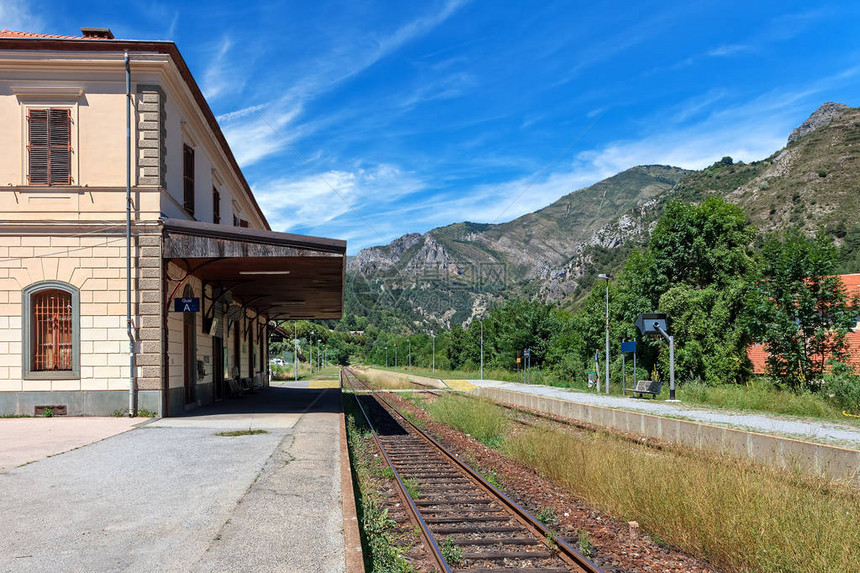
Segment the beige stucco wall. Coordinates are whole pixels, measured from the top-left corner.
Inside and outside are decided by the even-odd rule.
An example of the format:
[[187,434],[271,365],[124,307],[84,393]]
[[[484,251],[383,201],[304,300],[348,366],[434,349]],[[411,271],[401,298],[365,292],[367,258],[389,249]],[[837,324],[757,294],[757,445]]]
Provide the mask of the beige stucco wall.
[[[0,53],[0,221],[9,223],[0,233],[0,392],[127,390],[129,377],[125,290],[126,142],[126,103],[123,53],[46,53],[17,51]],[[167,311],[170,388],[183,387],[182,316],[165,308],[159,218],[190,218],[182,209],[182,144],[189,143],[195,147],[196,220],[212,222],[212,184],[221,194],[221,224],[232,224],[235,204],[253,229],[264,226],[191,93],[167,55],[132,53],[132,188],[134,232],[133,292],[134,318],[138,336],[137,377],[139,390],[161,390],[164,371],[163,323]],[[80,290],[80,379],[71,380],[22,380],[22,289],[41,280],[55,280],[71,284]],[[27,108],[32,107],[69,107],[72,118],[72,186],[31,186],[27,184]],[[139,173],[149,166],[141,156],[147,129],[142,122],[151,120],[137,86],[156,86],[163,94],[167,173],[159,184],[137,184]],[[212,337],[202,331],[202,312],[197,319],[198,358],[209,357],[202,385],[212,382],[214,373]],[[224,347],[228,362],[227,375],[233,371],[232,332],[225,334]],[[239,364],[242,377],[248,376],[247,341],[243,336]],[[202,284],[192,277],[195,296],[201,296]],[[184,273],[174,266],[167,276],[180,277]],[[266,367],[257,360],[257,370]]]
[[[0,346],[0,391],[47,391],[127,389],[129,375],[125,291],[125,236],[84,237],[63,236],[0,236]],[[22,380],[22,290],[31,284],[51,280],[71,284],[80,290],[80,378],[73,380]]]
[[[53,220],[91,220],[124,219],[126,172],[126,106],[124,66],[121,53],[65,55],[62,67],[35,52],[23,57],[19,54],[0,53],[0,127],[0,189],[0,217],[4,220],[40,220],[49,211]],[[164,94],[167,174],[159,189],[147,189],[145,185],[135,191],[136,220],[155,220],[162,214],[172,218],[189,219],[182,207],[183,186],[182,155],[183,142],[195,148],[195,220],[212,222],[212,188],[217,187],[221,195],[221,224],[231,224],[235,208],[255,228],[263,228],[263,224],[189,90],[165,55],[131,53],[133,107],[131,125],[133,186],[138,172],[138,126],[145,116],[137,109],[141,102],[138,86],[159,86]],[[33,107],[69,107],[72,117],[72,166],[73,182],[72,186],[32,187],[27,184],[27,109]]]

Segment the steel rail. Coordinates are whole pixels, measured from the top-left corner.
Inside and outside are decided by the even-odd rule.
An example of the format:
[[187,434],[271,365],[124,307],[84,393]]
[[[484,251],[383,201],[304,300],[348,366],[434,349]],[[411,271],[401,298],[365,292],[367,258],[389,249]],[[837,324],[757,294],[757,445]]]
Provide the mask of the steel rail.
[[[544,545],[551,546],[546,540],[551,540],[556,547],[549,547],[557,550],[564,561],[589,573],[603,573],[601,569],[592,563],[551,530],[546,527],[527,511],[497,488],[488,482],[479,474],[431,436],[413,423],[386,399],[366,386],[351,370],[345,369],[347,377],[359,381],[393,412],[436,450],[442,453],[446,458],[452,462],[491,496],[495,498],[511,511],[519,522],[536,536]],[[381,444],[380,448],[396,475],[398,475]],[[410,500],[410,504],[416,513],[417,509]],[[379,441],[374,432],[375,439],[379,445]],[[367,416],[362,407],[362,412]]]
[[[357,398],[356,401],[371,431],[375,442],[387,464],[393,471],[396,485],[402,497],[406,502],[411,512],[411,516],[419,526],[423,537],[437,566],[445,573],[453,573],[452,569],[445,559],[427,524],[421,516],[414,502],[409,494],[401,477],[387,453],[370,418]],[[346,369],[341,369],[341,384],[343,388],[343,377],[358,379],[352,372]],[[355,385],[350,382],[351,387]]]

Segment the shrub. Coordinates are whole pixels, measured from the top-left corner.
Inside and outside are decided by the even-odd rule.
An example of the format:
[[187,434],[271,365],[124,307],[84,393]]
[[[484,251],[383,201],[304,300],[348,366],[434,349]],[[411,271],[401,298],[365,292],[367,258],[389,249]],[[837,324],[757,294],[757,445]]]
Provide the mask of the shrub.
[[833,361],[830,365],[830,372],[824,376],[824,390],[839,407],[854,412],[860,412],[860,377],[854,371],[852,366],[843,362]]

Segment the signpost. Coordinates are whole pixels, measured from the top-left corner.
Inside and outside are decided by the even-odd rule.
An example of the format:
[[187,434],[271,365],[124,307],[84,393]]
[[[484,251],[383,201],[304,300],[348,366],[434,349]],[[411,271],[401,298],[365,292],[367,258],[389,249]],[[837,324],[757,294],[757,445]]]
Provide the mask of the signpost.
[[622,361],[622,396],[626,395],[626,363],[625,359],[627,353],[633,353],[633,358],[634,362],[633,366],[634,370],[634,388],[636,385],[637,380],[636,363],[636,342],[635,341],[622,341],[621,345]]
[[530,367],[531,363],[530,356],[530,349],[526,348],[523,352],[524,364],[523,371],[524,379],[525,383],[530,383]]
[[642,335],[651,335],[658,334],[664,338],[669,342],[670,356],[670,401],[675,401],[674,351],[674,337],[670,336],[667,331],[667,315],[664,313],[658,313],[643,313],[636,319],[635,324]]

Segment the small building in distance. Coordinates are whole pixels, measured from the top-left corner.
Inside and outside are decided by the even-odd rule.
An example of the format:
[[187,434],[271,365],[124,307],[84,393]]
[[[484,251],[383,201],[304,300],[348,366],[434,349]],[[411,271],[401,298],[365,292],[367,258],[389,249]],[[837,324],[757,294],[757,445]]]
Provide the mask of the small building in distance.
[[[276,320],[339,318],[342,312],[346,241],[272,232],[208,104],[174,42],[116,40],[108,29],[83,29],[80,37],[0,31],[0,272],[0,415],[33,415],[41,406],[80,415],[108,415],[131,407],[171,415],[230,396],[232,383],[267,385],[269,331]],[[130,242],[126,237],[127,182],[131,193]],[[130,135],[127,140],[127,112],[130,116]],[[132,369],[130,339],[134,346]]]
[[[753,366],[753,373],[758,374],[767,374],[767,361],[768,355],[767,346],[763,344],[752,344],[747,349],[747,355]],[[860,325],[857,325],[847,334],[846,338],[848,353],[848,357],[847,362],[853,365],[855,372],[860,373]],[[838,275],[845,287],[849,297],[856,296],[860,296],[860,273],[851,274]]]

